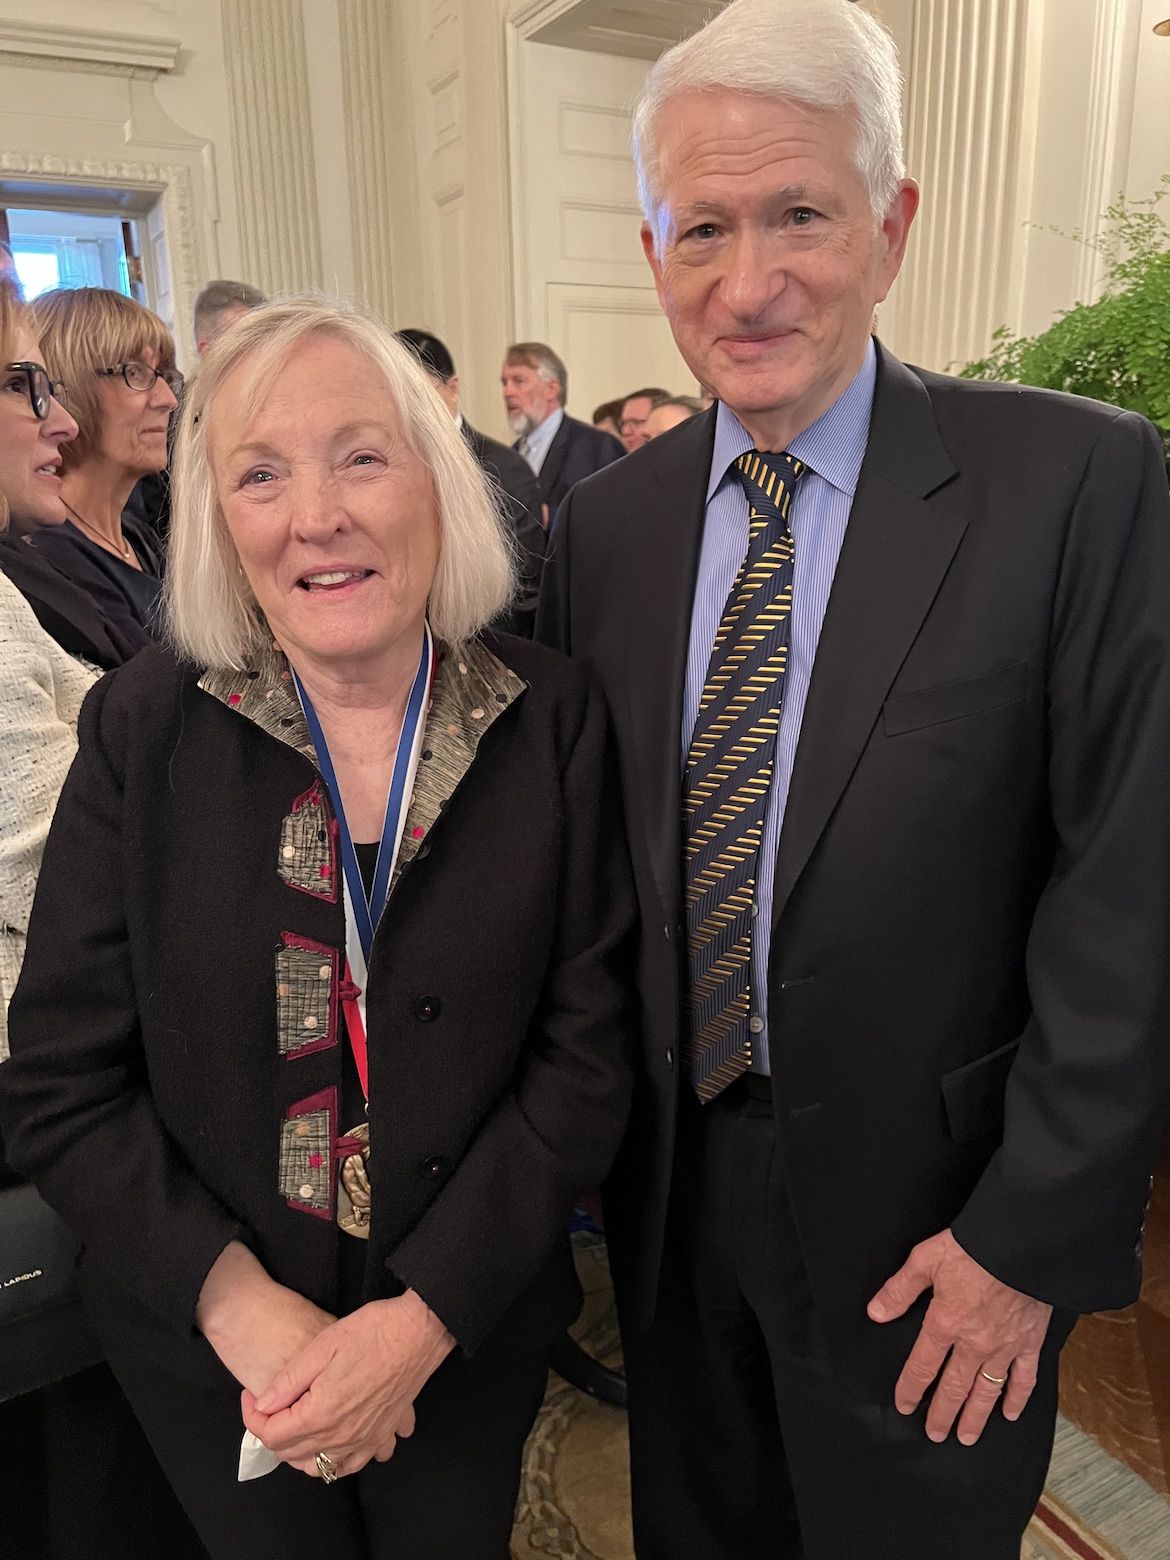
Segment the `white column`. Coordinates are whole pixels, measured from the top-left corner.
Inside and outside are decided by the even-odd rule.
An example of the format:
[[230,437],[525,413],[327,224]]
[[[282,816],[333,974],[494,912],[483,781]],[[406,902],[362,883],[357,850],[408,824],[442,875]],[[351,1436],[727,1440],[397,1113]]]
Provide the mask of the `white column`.
[[1031,0],[931,0],[915,5],[912,44],[903,65],[907,80],[907,162],[922,186],[924,200],[897,295],[895,348],[902,357],[940,370],[986,352],[994,329],[1019,313],[1013,294],[1013,255],[1024,213],[1029,115],[1028,31]]
[[389,72],[390,29],[389,8],[382,0],[339,0],[338,9],[342,64],[343,113],[346,139],[349,210],[354,281],[357,300],[389,320],[393,318],[392,252],[395,199],[390,173],[396,152],[390,141],[386,103],[391,84]]
[[309,102],[309,82],[301,7],[282,0],[221,0],[225,59],[229,88],[243,279],[273,292],[322,286],[322,262]]

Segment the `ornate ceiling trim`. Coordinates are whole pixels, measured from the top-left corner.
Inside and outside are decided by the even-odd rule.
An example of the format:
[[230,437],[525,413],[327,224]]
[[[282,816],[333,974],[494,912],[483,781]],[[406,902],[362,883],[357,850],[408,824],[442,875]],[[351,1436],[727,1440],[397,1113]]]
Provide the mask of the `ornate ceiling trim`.
[[53,24],[43,24],[0,18],[0,54],[37,62],[57,60],[95,65],[121,73],[168,72],[175,68],[181,49],[181,40]]

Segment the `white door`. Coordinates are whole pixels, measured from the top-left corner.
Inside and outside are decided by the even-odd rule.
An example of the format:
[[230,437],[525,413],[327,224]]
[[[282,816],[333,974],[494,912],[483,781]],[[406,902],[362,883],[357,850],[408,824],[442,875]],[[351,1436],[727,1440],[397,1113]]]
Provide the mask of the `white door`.
[[522,41],[515,52],[511,123],[515,305],[518,338],[544,340],[564,358],[568,369],[570,411],[587,421],[594,406],[644,386],[661,386],[674,393],[695,393],[696,382],[679,355],[655,294],[639,238],[640,217],[630,146],[630,113],[648,68],[646,62]]

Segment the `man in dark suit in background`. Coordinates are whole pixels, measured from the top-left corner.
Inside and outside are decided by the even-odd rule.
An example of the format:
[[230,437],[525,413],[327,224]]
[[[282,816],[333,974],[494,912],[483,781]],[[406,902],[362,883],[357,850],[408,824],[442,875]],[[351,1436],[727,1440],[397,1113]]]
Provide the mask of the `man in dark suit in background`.
[[1140,1233],[1166,1104],[1170,851],[1170,507],[1154,432],[1142,418],[1085,400],[909,370],[870,337],[873,312],[897,277],[919,197],[901,158],[901,84],[893,42],[869,13],[845,0],[738,0],[652,68],[634,121],[647,257],[682,357],[720,403],[573,490],[551,535],[537,634],[589,663],[610,698],[642,918],[639,979],[644,1046],[632,1120],[606,1199],[628,1381],[637,1560],[1014,1560],[1045,1476],[1055,1425],[1058,1352],[1077,1312],[1127,1305],[1138,1295]]
[[535,477],[526,462],[510,448],[474,430],[460,411],[460,386],[452,355],[444,343],[430,332],[409,328],[396,332],[397,338],[412,349],[432,376],[438,390],[454,416],[474,456],[504,496],[507,514],[518,548],[518,594],[510,612],[494,626],[531,639],[547,539],[542,522],[540,490]]
[[525,342],[512,345],[507,351],[500,375],[509,426],[518,439],[514,446],[538,477],[547,525],[574,483],[621,458],[625,452],[620,442],[606,432],[568,416],[564,409],[567,398],[567,370],[561,359],[544,343]]

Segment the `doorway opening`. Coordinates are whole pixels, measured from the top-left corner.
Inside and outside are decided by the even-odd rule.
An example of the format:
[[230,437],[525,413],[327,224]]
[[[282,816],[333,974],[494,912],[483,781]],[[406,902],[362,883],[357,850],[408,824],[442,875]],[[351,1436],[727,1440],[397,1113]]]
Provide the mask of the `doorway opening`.
[[114,215],[92,215],[85,212],[10,208],[0,212],[0,235],[10,248],[25,298],[30,301],[45,291],[61,287],[100,287],[118,291],[139,301],[145,301],[137,223]]
[[29,301],[50,288],[96,286],[118,291],[155,311],[171,326],[173,296],[166,237],[163,191],[156,187],[121,188],[7,174],[0,176],[0,240],[10,248],[24,293]]

